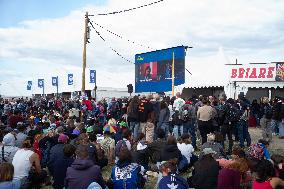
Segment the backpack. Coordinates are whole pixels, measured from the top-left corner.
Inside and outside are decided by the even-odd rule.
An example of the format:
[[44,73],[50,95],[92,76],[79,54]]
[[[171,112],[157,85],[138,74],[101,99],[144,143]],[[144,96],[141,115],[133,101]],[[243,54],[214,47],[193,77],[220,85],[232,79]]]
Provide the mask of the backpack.
[[118,141],[118,142],[115,147],[115,156],[118,156],[120,151],[121,151],[122,148],[127,148],[126,141],[122,140]]
[[181,116],[179,112],[179,111],[176,110],[172,116],[172,124],[174,125],[181,126],[183,123],[182,119],[180,118]]
[[261,145],[259,144],[252,144],[248,149],[248,155],[249,157],[254,159],[261,160],[264,158],[264,151]]
[[238,122],[240,119],[241,115],[241,111],[235,107],[231,105],[230,104],[226,115],[226,119],[229,123],[232,122]]

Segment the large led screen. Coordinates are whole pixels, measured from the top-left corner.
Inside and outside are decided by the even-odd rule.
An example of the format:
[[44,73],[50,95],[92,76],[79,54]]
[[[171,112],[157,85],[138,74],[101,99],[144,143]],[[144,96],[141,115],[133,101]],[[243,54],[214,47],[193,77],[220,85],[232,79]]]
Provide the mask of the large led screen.
[[159,50],[135,55],[135,93],[144,92],[163,92],[170,91],[172,87],[172,78],[173,56],[174,58],[174,85],[176,86],[185,83],[185,46],[178,46],[180,47],[175,47],[167,49]]

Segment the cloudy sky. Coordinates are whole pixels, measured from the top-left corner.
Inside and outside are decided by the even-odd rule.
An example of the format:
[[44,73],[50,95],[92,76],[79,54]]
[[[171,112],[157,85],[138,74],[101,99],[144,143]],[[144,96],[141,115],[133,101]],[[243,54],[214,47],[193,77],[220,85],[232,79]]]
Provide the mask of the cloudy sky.
[[[149,3],[156,0],[48,0],[0,0],[0,95],[28,95],[32,93],[26,90],[27,80],[34,80],[33,92],[39,92],[35,84],[37,78],[45,78],[47,93],[56,91],[51,85],[51,76],[59,76],[60,86],[60,91],[77,89],[81,88],[80,80],[82,60],[84,24],[84,15],[86,11],[95,16],[89,19],[124,38],[119,38],[98,27],[97,29],[105,40],[101,40],[92,28],[90,42],[87,46],[87,68],[97,69],[97,80],[98,86],[111,87],[124,87],[128,84],[134,82],[134,65],[118,56],[109,48],[114,49],[126,58],[133,62],[135,54],[174,46],[185,45],[195,47],[187,52],[186,61],[186,68],[195,71],[191,74],[202,75],[202,70],[210,66],[210,61],[215,62],[214,58],[221,48],[224,51],[227,63],[232,63],[237,58],[239,63],[284,61],[284,38],[283,34],[284,26],[284,1],[280,0],[187,0],[166,0],[151,6],[120,14],[101,16],[97,14],[123,10]],[[67,88],[67,73],[74,73],[75,81],[73,88]],[[215,68],[211,68],[213,74]]]

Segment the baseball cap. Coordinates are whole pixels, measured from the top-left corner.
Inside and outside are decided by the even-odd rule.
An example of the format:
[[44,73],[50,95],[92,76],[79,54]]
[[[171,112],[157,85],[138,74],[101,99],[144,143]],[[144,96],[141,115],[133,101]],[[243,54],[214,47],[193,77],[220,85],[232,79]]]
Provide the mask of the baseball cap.
[[86,132],[88,133],[92,133],[93,132],[93,128],[94,127],[91,126],[87,127]]

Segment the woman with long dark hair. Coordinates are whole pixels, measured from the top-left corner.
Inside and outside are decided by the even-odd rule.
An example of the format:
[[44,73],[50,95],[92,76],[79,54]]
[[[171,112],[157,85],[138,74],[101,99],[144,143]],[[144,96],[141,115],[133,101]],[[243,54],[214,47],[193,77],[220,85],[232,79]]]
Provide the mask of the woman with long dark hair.
[[137,139],[139,130],[139,126],[138,113],[139,100],[138,96],[134,96],[131,100],[127,109],[127,120],[129,123],[131,132],[133,133],[134,137],[134,139]]
[[168,136],[169,130],[169,125],[170,111],[166,102],[164,101],[162,101],[160,106],[161,106],[159,115],[159,119],[157,125],[157,127],[163,129],[165,133],[165,136]]

